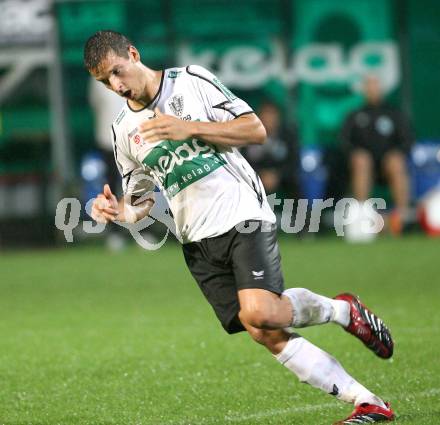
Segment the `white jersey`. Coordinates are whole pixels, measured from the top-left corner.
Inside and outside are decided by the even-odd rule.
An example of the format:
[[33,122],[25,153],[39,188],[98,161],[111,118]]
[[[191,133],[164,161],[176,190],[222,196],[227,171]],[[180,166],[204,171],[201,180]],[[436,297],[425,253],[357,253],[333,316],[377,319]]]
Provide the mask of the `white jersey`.
[[112,125],[116,161],[123,180],[123,193],[139,196],[153,189],[152,179],[160,189],[168,201],[176,225],[176,229],[183,243],[191,242],[224,234],[237,224],[245,220],[256,219],[275,223],[275,216],[268,203],[261,181],[252,168],[235,147],[226,148],[194,139],[148,143],[142,140],[138,130],[138,124],[154,116],[152,110],[157,107],[165,114],[173,115],[183,120],[191,120],[224,122],[248,113],[253,112],[247,103],[233,95],[214,75],[202,67],[193,65],[184,68],[173,68],[164,70],[159,90],[152,102],[143,109],[138,111],[132,110],[127,102]]

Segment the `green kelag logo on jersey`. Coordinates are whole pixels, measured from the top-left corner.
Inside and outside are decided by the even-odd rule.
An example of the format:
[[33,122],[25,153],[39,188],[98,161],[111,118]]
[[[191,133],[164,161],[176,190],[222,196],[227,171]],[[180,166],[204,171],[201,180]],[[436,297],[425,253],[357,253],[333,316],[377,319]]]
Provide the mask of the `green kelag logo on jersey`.
[[181,142],[168,141],[164,141],[153,148],[143,161],[146,166],[150,168],[152,172],[161,183],[170,198],[193,183],[199,180],[225,164],[226,162],[217,151],[214,146],[207,145],[203,142],[196,139],[180,141]]

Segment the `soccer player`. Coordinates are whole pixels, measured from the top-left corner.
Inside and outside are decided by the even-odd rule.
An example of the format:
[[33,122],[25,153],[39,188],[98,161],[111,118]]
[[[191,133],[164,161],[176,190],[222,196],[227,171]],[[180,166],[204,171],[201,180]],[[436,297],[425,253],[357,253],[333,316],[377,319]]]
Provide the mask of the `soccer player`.
[[124,35],[111,31],[99,31],[88,39],[84,53],[85,66],[96,79],[128,101],[112,125],[116,163],[123,178],[124,196],[118,201],[107,184],[92,205],[92,217],[99,222],[136,222],[148,214],[154,203],[151,193],[155,183],[166,196],[180,237],[183,242],[183,252],[187,265],[227,333],[247,331],[254,340],[267,348],[277,360],[295,374],[300,380],[355,406],[354,412],[346,419],[337,423],[371,423],[394,420],[394,413],[388,405],[349,375],[337,360],[290,329],[335,322],[357,337],[380,357],[389,359],[394,349],[388,327],[353,295],[343,294],[331,299],[302,288],[284,289],[274,217],[258,176],[237,150],[238,146],[265,143],[266,133],[260,121],[249,106],[230,91],[212,74],[202,67],[193,65],[156,71],[142,64],[138,51]]

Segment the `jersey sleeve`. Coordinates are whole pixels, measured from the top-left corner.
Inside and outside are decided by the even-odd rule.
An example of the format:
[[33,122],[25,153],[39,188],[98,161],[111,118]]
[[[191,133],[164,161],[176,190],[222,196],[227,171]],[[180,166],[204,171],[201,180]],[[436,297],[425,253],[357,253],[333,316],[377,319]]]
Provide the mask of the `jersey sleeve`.
[[137,162],[132,159],[124,147],[124,142],[121,137],[118,138],[113,126],[112,129],[114,144],[113,143],[115,160],[122,179],[122,187],[124,195],[129,195],[139,197],[143,196],[146,193],[154,190],[155,185],[153,179],[143,167]]
[[233,94],[214,74],[202,67],[197,65],[191,65],[186,68],[187,73],[193,77],[195,87],[203,104],[208,117],[212,121],[222,122],[234,119],[242,115],[254,112],[250,106],[244,101]]

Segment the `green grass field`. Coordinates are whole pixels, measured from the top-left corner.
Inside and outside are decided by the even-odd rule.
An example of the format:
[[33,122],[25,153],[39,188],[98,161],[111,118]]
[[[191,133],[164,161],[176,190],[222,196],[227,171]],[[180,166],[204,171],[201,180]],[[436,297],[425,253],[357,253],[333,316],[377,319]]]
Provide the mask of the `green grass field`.
[[[350,407],[301,383],[245,334],[229,336],[224,333],[185,267],[179,245],[168,244],[157,252],[147,252],[133,246],[117,255],[96,247],[67,248],[54,251],[34,251],[0,254],[0,425],[104,424],[133,425],[283,424],[308,425],[330,424],[352,411]],[[395,341],[395,356],[389,361],[378,359],[358,341],[332,324],[302,330],[301,334],[336,356],[357,379],[392,403],[398,415],[397,424],[436,425],[440,423],[440,334],[440,241],[413,237],[398,240],[382,239],[373,245],[353,246],[336,239],[324,239],[312,242],[281,241],[286,286],[302,286],[330,296],[342,291],[354,291],[390,325]]]

